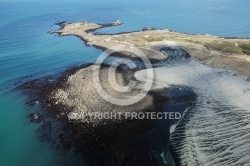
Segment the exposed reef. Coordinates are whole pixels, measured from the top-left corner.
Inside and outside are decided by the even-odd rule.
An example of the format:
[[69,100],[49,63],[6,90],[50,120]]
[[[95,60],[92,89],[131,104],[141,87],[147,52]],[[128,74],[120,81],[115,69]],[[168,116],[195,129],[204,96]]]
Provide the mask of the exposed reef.
[[[62,134],[60,135],[60,139],[65,148],[69,149],[73,149],[82,154],[89,165],[166,165],[174,165],[173,161],[168,149],[170,127],[177,120],[165,119],[158,120],[154,119],[125,119],[123,114],[121,119],[97,119],[87,116],[81,116],[85,113],[98,112],[108,112],[112,113],[119,112],[171,112],[171,111],[183,113],[192,103],[197,97],[191,90],[185,87],[166,87],[154,83],[148,94],[140,102],[127,106],[119,106],[112,104],[105,100],[97,93],[93,80],[93,72],[95,64],[87,64],[82,66],[69,69],[58,78],[51,82],[48,78],[34,80],[18,87],[21,89],[32,93],[36,96],[27,103],[34,106],[38,101],[48,113],[50,117],[58,119],[65,124]],[[229,39],[206,35],[194,35],[178,33],[167,30],[158,30],[150,28],[145,28],[140,31],[115,34],[101,34],[91,33],[101,28],[121,25],[120,20],[106,24],[99,24],[87,22],[70,23],[62,22],[56,23],[61,29],[50,31],[50,33],[56,33],[60,36],[64,36],[73,35],[83,40],[85,44],[103,50],[112,48],[115,57],[125,57],[131,60],[139,60],[137,55],[126,51],[121,52],[115,49],[120,45],[132,49],[139,49],[150,59],[151,63],[157,67],[167,62],[178,62],[185,58],[185,63],[191,58],[198,60],[205,64],[220,68],[228,68],[233,69],[236,73],[250,78],[250,60],[248,56],[240,53],[230,53],[226,50],[218,50],[210,44],[214,42],[229,42],[237,47],[237,43],[249,44],[249,40],[245,39]],[[116,78],[120,86],[126,86],[131,79],[137,83],[136,88],[129,92],[122,95],[114,90],[108,82],[108,71],[111,65],[103,64],[100,69],[100,82],[104,90],[113,96],[125,99],[134,95],[143,90],[141,85],[144,81],[138,80],[134,73],[145,68],[130,69],[121,67],[117,67]],[[30,115],[31,120],[38,123],[42,121],[45,117],[44,115],[34,114]]]
[[[161,112],[165,111],[162,105],[163,102],[173,101],[169,95],[169,89],[158,89],[150,91],[144,99],[134,105],[126,106],[116,106],[102,99],[96,92],[93,86],[92,71],[94,64],[89,64],[67,70],[63,75],[53,82],[51,82],[46,78],[29,82],[22,85],[18,88],[31,92],[36,95],[34,101],[38,100],[51,117],[61,120],[65,125],[62,133],[59,138],[66,149],[73,149],[82,154],[89,165],[139,165],[143,163],[143,165],[165,165],[166,159],[169,163],[173,162],[170,155],[167,147],[169,139],[168,132],[161,133],[161,129],[168,131],[174,120],[164,119],[164,127],[159,126],[159,120],[143,119],[115,119],[111,120],[95,119],[88,118],[84,119],[78,117],[76,113],[87,112],[118,112]],[[107,70],[110,66],[102,64],[100,72],[100,81],[102,82],[103,88],[111,94],[118,97],[126,97],[137,93],[140,88],[140,82],[138,82],[137,90],[123,96],[119,96],[105,81],[107,80]],[[119,67],[116,74],[119,84],[125,85],[131,79],[133,79],[133,74],[136,70]],[[40,122],[40,117],[33,113],[30,117],[36,122]],[[188,102],[195,98],[190,96],[183,101]],[[181,108],[180,112],[185,110]],[[75,116],[71,115],[76,112]]]

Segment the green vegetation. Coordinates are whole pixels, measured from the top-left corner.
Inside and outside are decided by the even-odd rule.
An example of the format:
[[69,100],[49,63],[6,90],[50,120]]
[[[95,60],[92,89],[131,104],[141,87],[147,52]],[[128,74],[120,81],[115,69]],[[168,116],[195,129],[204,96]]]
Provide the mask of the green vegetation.
[[249,55],[250,55],[250,44],[239,44],[239,46],[242,50],[243,53]]
[[189,39],[185,39],[186,41],[191,42],[198,44],[202,44],[202,42],[198,41],[191,40]]
[[146,41],[150,42],[161,41],[165,39],[161,37],[157,38],[147,37],[149,38],[145,38]]
[[229,53],[233,53],[240,54],[241,52],[241,48],[235,45],[235,43],[227,42],[215,41],[211,41],[213,42],[207,43],[205,45],[206,47],[216,50],[223,52]]
[[227,53],[244,54],[250,55],[250,43],[239,43],[239,44],[234,42],[222,41],[213,41],[209,43],[206,43],[205,45],[206,47],[212,49]]

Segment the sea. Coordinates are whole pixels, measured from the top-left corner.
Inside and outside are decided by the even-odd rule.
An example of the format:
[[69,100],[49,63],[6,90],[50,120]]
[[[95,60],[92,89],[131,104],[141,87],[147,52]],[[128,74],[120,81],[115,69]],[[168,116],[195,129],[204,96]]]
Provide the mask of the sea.
[[[28,81],[60,73],[70,67],[88,63],[94,63],[96,59],[101,53],[101,51],[93,47],[86,46],[82,41],[73,36],[61,37],[46,32],[60,28],[55,23],[62,21],[70,22],[83,21],[87,21],[99,23],[105,23],[120,20],[124,23],[120,26],[104,28],[97,31],[99,33],[116,33],[140,30],[145,27],[150,27],[158,29],[168,29],[178,32],[194,34],[207,34],[222,37],[229,37],[250,38],[250,0],[244,0],[237,1],[233,0],[122,0],[118,1],[114,0],[76,0],[28,1],[4,1],[0,0],[0,166],[24,166],[31,165],[38,166],[81,165],[85,163],[79,163],[78,155],[65,154],[56,150],[38,137],[37,131],[41,124],[32,123],[27,116],[32,112],[41,108],[27,106],[27,97],[14,89],[19,85]],[[186,140],[186,143],[192,140]]]

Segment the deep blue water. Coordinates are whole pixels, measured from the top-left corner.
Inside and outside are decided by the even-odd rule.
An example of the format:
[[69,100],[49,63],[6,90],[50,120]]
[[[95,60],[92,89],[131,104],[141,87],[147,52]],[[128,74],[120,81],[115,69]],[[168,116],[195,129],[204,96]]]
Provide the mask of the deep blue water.
[[250,37],[250,0],[244,0],[239,1],[231,0],[160,0],[156,1],[150,0],[103,1],[86,1],[54,2],[15,2],[9,3],[0,2],[0,166],[31,165],[60,165],[67,161],[70,165],[74,165],[77,160],[73,157],[69,160],[64,155],[60,154],[48,145],[38,139],[36,131],[40,124],[31,124],[26,117],[32,110],[37,108],[30,108],[25,105],[27,99],[13,89],[17,80],[22,82],[41,77],[55,74],[61,72],[70,66],[83,64],[89,62],[94,62],[96,57],[102,52],[92,47],[86,47],[82,41],[74,37],[59,37],[46,33],[50,30],[57,29],[57,26],[50,26],[55,23],[64,20],[69,22],[78,21],[89,21],[101,23],[105,23],[119,19],[124,23],[122,26],[101,29],[97,32],[108,33],[112,33],[126,31],[138,30],[144,27],[165,28],[180,32],[191,33],[207,34],[230,37],[241,37],[245,38]]

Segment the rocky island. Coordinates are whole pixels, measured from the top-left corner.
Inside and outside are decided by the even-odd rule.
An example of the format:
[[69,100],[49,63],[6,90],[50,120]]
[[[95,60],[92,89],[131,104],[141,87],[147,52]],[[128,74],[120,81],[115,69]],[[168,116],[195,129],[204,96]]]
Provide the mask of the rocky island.
[[[125,119],[123,113],[128,112],[180,112],[183,116],[189,107],[194,107],[197,94],[201,95],[200,91],[195,92],[188,87],[196,84],[189,80],[191,74],[198,74],[194,71],[189,75],[189,71],[198,68],[202,68],[198,64],[205,64],[217,68],[229,69],[234,71],[234,75],[244,76],[247,81],[250,77],[250,39],[222,38],[209,35],[196,35],[179,33],[168,30],[158,30],[150,28],[145,28],[140,31],[120,33],[118,34],[98,34],[94,32],[98,29],[113,26],[118,26],[122,24],[119,20],[111,23],[101,24],[86,22],[68,23],[62,22],[58,23],[61,29],[50,31],[51,34],[55,33],[61,36],[75,36],[83,40],[86,45],[95,47],[104,51],[108,49],[108,53],[115,57],[126,58],[140,64],[131,69],[124,66],[114,66],[112,64],[101,64],[99,70],[99,81],[101,82],[103,90],[114,97],[125,100],[134,96],[141,92],[146,94],[141,100],[131,105],[122,106],[111,103],[104,99],[97,91],[93,77],[93,72],[98,64],[86,64],[82,66],[67,70],[59,79],[52,83],[50,82],[36,80],[24,84],[19,87],[22,89],[32,89],[47,111],[54,113],[55,117],[63,120],[67,127],[61,137],[64,146],[70,149],[75,149],[86,157],[86,161],[91,165],[139,165],[143,162],[143,165],[181,165],[181,160],[177,157],[172,157],[168,147],[172,130],[171,126],[180,122],[180,119],[162,119],[158,120],[146,119]],[[137,49],[148,57],[152,68],[157,68],[154,72],[156,78],[151,78],[152,85],[146,93],[142,85],[145,81],[145,72],[150,70],[145,63],[141,65],[142,60],[135,54]],[[132,79],[137,85],[131,90],[125,93],[117,92],[112,85],[108,82],[110,67],[117,71],[115,75],[118,85],[127,86]],[[83,113],[90,113],[93,112],[108,112],[112,113],[121,112],[122,118],[118,119],[97,119],[87,116],[82,116]],[[189,63],[180,73],[174,71],[162,70],[159,67],[175,64]],[[179,157],[178,148],[172,146],[172,153]],[[186,86],[182,85],[183,80],[188,82]],[[199,62],[192,65],[193,61]],[[35,114],[31,117],[38,117]],[[206,67],[204,71],[209,71]],[[123,47],[122,51],[118,48]],[[182,75],[185,71],[187,74]]]
[[213,66],[213,67],[233,69],[237,73],[240,75],[250,77],[250,65],[249,67],[250,59],[250,39],[226,38],[222,38],[214,36],[208,35],[199,35],[185,34],[171,31],[167,29],[163,30],[158,30],[151,28],[144,28],[143,30],[134,32],[128,32],[116,34],[97,34],[91,33],[98,29],[111,26],[118,26],[122,24],[119,20],[113,23],[103,24],[99,24],[87,22],[82,22],[72,23],[64,24],[66,23],[59,24],[61,28],[58,30],[54,30],[49,33],[57,33],[61,36],[67,36],[69,35],[76,36],[83,40],[87,45],[96,47],[104,50],[118,45],[124,45],[141,49],[151,60],[161,60],[167,58],[160,52],[160,48],[165,47],[177,47],[181,48],[189,53],[191,57],[202,62],[202,63]]

